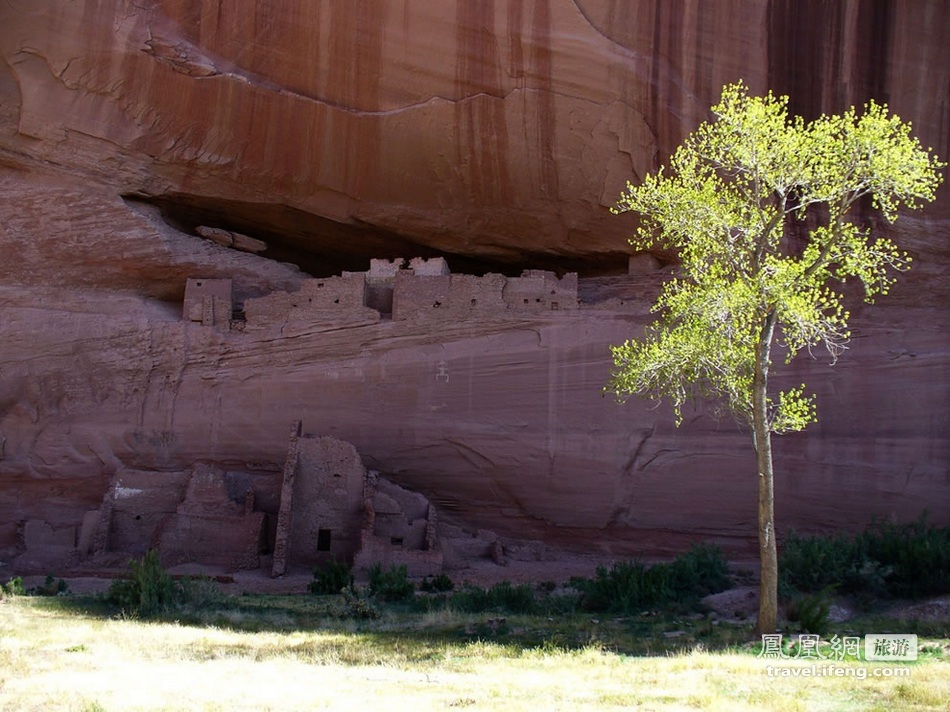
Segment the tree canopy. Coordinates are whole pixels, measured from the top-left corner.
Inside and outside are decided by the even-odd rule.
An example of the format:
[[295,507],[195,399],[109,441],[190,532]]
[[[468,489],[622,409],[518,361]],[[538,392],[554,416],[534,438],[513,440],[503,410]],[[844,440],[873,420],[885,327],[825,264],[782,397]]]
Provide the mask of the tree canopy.
[[[650,175],[638,187],[629,183],[613,212],[636,211],[643,219],[630,244],[641,250],[657,247],[675,249],[681,262],[678,275],[666,284],[654,308],[662,317],[643,338],[612,348],[616,367],[607,389],[621,397],[636,393],[670,400],[679,422],[684,403],[697,396],[721,399],[738,418],[753,426],[753,381],[763,333],[770,320],[788,361],[804,348],[822,345],[835,360],[849,339],[848,317],[839,283],[855,277],[862,282],[867,300],[887,292],[896,272],[909,268],[911,258],[886,236],[877,236],[850,218],[860,200],[868,200],[890,221],[896,220],[898,207],[916,208],[933,198],[942,165],[910,135],[910,125],[889,114],[886,106],[871,102],[859,116],[853,108],[840,115],[822,116],[811,122],[788,115],[788,97],[751,97],[742,82],[725,87],[720,102],[712,110],[715,120],[702,124],[673,155],[668,167]],[[799,431],[816,418],[815,401],[800,387],[768,397],[768,425],[771,432]],[[791,224],[816,219],[804,243],[789,238]]]

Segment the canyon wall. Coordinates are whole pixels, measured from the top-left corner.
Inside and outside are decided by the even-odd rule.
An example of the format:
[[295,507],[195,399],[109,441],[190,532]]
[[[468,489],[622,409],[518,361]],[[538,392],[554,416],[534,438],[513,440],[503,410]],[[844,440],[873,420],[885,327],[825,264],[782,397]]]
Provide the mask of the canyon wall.
[[[658,167],[715,102],[722,84],[743,78],[754,92],[789,92],[793,109],[808,117],[874,99],[885,101],[944,159],[950,154],[950,14],[945,2],[576,0],[434,3],[385,0],[323,3],[189,0],[8,0],[0,9],[0,559],[6,561],[21,548],[25,521],[41,521],[55,529],[77,528],[119,472],[181,472],[197,461],[280,467],[289,422],[352,442],[369,466],[428,496],[449,519],[583,550],[669,553],[694,538],[715,538],[740,552],[753,551],[754,462],[746,433],[700,409],[677,430],[667,410],[638,401],[619,406],[600,394],[610,368],[608,345],[639,333],[670,257],[662,254],[637,276],[624,278],[634,217],[608,213],[622,187]],[[853,308],[855,340],[838,365],[804,361],[788,370],[790,384],[806,379],[819,393],[819,425],[777,443],[779,522],[783,528],[861,527],[873,514],[908,519],[928,507],[937,521],[950,521],[949,267],[950,201],[945,184],[936,203],[888,228],[915,259],[914,268],[880,305]],[[180,320],[187,279],[231,279],[237,306],[277,291],[295,291],[307,277],[367,269],[370,259],[445,256],[455,274],[545,268],[580,272],[583,309],[508,319],[339,322],[231,333]],[[198,229],[244,235],[267,248],[255,255],[204,239]]]

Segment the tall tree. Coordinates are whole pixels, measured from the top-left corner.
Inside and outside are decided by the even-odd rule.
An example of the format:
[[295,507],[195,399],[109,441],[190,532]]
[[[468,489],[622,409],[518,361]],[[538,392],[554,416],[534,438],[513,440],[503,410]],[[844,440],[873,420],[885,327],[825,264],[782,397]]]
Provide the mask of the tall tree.
[[[854,109],[808,122],[788,114],[788,97],[753,97],[741,82],[726,86],[711,118],[689,136],[664,167],[637,186],[628,183],[613,212],[639,212],[641,225],[630,243],[640,251],[657,247],[676,250],[681,264],[675,277],[666,283],[653,309],[660,317],[640,338],[612,348],[615,368],[606,389],[622,400],[634,394],[670,401],[679,425],[682,405],[695,398],[719,399],[750,430],[757,459],[759,552],[761,565],[758,633],[774,632],[777,625],[777,565],[771,434],[801,430],[816,419],[815,398],[802,386],[775,394],[769,385],[775,351],[788,363],[801,351],[821,344],[835,362],[850,336],[841,283],[853,277],[861,281],[867,302],[888,291],[896,272],[908,269],[911,259],[885,235],[874,235],[868,226],[852,219],[858,205],[873,207],[892,223],[901,208],[916,208],[933,198],[943,164],[910,135],[910,126],[872,101],[859,116]],[[793,231],[807,233],[806,240],[791,239]]]

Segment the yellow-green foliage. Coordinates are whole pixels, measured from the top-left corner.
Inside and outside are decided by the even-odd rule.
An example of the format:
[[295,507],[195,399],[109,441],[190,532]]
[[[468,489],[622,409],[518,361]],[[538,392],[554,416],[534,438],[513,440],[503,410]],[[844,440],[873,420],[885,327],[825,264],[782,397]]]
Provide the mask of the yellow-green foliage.
[[[910,126],[889,113],[886,106],[870,102],[859,115],[853,108],[837,116],[822,116],[811,122],[788,115],[787,97],[750,97],[742,82],[724,87],[721,102],[712,109],[714,119],[701,125],[674,154],[668,168],[647,176],[639,186],[628,183],[613,212],[638,212],[642,223],[630,243],[640,251],[656,247],[676,250],[682,265],[678,275],[667,283],[654,309],[662,317],[643,337],[613,348],[615,370],[607,389],[622,398],[635,393],[670,400],[679,422],[683,403],[696,396],[722,399],[740,420],[753,424],[753,379],[758,365],[770,369],[771,324],[788,361],[801,350],[820,344],[836,359],[849,339],[848,318],[839,284],[849,278],[861,281],[868,301],[887,292],[896,272],[909,268],[910,257],[887,239],[848,219],[853,207],[866,196],[888,221],[896,220],[898,207],[915,208],[933,199],[943,164],[910,135]],[[800,430],[817,418],[813,398],[801,387],[768,398],[768,428],[773,432]],[[806,218],[817,221],[803,247],[788,239],[787,227]]]

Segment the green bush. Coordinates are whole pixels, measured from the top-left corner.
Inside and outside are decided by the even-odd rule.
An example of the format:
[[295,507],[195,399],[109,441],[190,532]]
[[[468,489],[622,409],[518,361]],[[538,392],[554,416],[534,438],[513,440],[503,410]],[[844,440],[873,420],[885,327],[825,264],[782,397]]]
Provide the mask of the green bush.
[[13,577],[0,587],[0,598],[7,597],[23,596],[26,595],[26,591],[24,587],[22,578],[18,577]]
[[829,586],[814,594],[806,594],[795,601],[789,606],[788,613],[789,620],[799,622],[802,632],[824,636],[830,631],[830,615],[831,599],[835,586]]
[[873,521],[860,538],[868,561],[876,563],[887,570],[886,579],[888,591],[895,596],[917,597],[950,593],[950,526],[939,528],[927,522],[927,515],[925,511],[915,523],[899,525],[880,520]]
[[318,595],[336,595],[345,589],[353,586],[353,578],[349,566],[343,561],[332,560],[323,567],[316,567],[313,572],[314,579],[309,586],[309,592]]
[[667,588],[671,591],[674,600],[685,601],[726,590],[731,586],[728,564],[720,548],[714,545],[700,544],[694,546],[686,553],[673,560],[669,565]]
[[216,582],[206,577],[186,577],[177,582],[162,568],[157,551],[150,549],[140,561],[130,560],[129,564],[130,570],[128,578],[113,580],[106,594],[106,600],[127,614],[145,617],[180,611],[187,607],[198,608],[220,602],[221,594]]
[[782,544],[779,560],[780,590],[786,598],[802,593],[814,593],[832,585],[838,585],[842,592],[879,596],[915,597],[950,593],[950,527],[939,528],[928,523],[925,512],[916,522],[901,525],[875,519],[861,534],[801,537],[793,532]]
[[393,602],[410,600],[414,594],[414,585],[408,579],[408,571],[406,565],[392,565],[388,571],[383,571],[381,565],[377,563],[369,570],[369,593],[382,601]]
[[860,585],[863,571],[867,570],[867,560],[860,541],[845,534],[826,536],[801,537],[793,531],[781,544],[779,559],[779,589],[783,597],[787,599],[799,593],[813,593],[837,584],[845,591],[851,591]]
[[420,584],[419,589],[424,592],[433,593],[445,593],[454,590],[454,583],[448,575],[441,573],[435,576],[426,576]]
[[449,602],[452,608],[461,612],[470,613],[492,612],[514,614],[528,614],[536,612],[537,606],[532,586],[525,584],[515,586],[508,582],[503,582],[487,589],[467,586],[450,597]]
[[41,596],[63,596],[69,594],[68,585],[64,579],[55,579],[51,573],[45,577],[44,584],[31,591],[34,595]]
[[379,618],[381,614],[379,610],[357,590],[353,587],[346,587],[341,590],[343,601],[342,608],[340,614],[340,618],[349,618],[359,620],[369,620]]
[[649,567],[638,561],[615,562],[611,568],[598,567],[594,579],[574,578],[571,583],[581,594],[580,606],[589,611],[625,614],[637,613],[646,608],[671,604],[689,604],[706,595],[724,590],[731,585],[727,564],[719,548],[711,545],[699,545],[668,563],[661,563]]
[[113,580],[107,593],[106,599],[127,613],[132,613],[145,617],[168,611],[180,603],[180,590],[172,578],[161,566],[157,552],[150,549],[140,561],[131,560],[129,564],[130,568],[130,578]]

